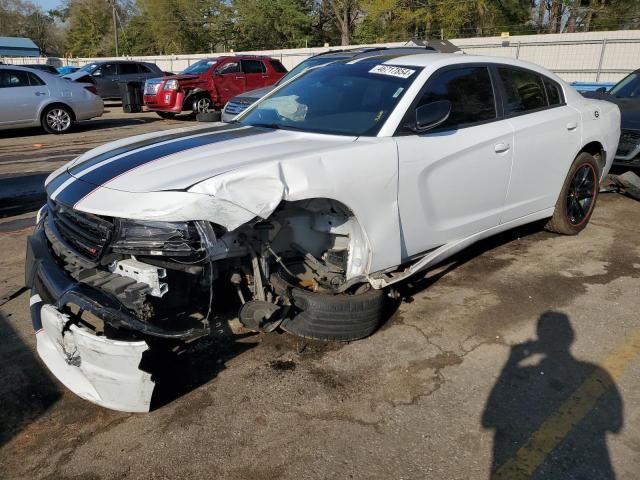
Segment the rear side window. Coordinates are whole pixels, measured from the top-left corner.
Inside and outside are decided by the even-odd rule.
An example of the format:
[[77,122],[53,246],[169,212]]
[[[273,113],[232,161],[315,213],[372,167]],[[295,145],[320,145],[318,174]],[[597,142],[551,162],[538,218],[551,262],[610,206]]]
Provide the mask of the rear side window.
[[277,72],[280,73],[285,73],[288,71],[287,70],[279,61],[275,60],[270,60],[271,67]]
[[24,71],[16,70],[0,70],[0,88],[22,87],[26,87],[30,86],[29,77],[28,72]]
[[549,105],[552,106],[559,105],[564,103],[561,91],[559,85],[554,82],[550,80],[545,78],[544,83],[547,95]]
[[505,115],[513,115],[539,109],[548,106],[544,85],[541,77],[535,73],[519,69],[503,68],[498,68],[499,75],[503,83],[505,91]]
[[138,65],[134,63],[122,63],[124,64],[120,64],[120,74],[124,75],[131,74],[138,74],[140,70],[139,69]]
[[29,72],[27,73],[30,83],[31,86],[38,86],[45,85],[45,82],[37,75],[33,73]]
[[466,67],[448,70],[438,73],[428,81],[428,86],[421,99],[418,106],[441,100],[449,100],[452,105],[451,113],[447,121],[442,124],[440,128],[459,128],[482,122],[488,121],[496,118],[496,111],[495,100],[490,75],[487,67]]
[[253,60],[241,60],[243,73],[248,74],[263,73],[267,71],[264,65],[261,61]]

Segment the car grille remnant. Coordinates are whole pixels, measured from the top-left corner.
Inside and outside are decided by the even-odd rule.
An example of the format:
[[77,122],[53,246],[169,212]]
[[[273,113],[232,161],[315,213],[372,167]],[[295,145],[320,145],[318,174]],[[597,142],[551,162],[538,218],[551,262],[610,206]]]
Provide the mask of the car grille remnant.
[[237,115],[243,111],[250,106],[250,103],[237,101],[229,101],[225,108],[225,113],[232,115]]
[[77,211],[56,202],[50,200],[49,205],[49,210],[54,226],[59,233],[62,240],[77,253],[86,258],[92,261],[98,260],[102,255],[112,236],[113,228],[112,223],[97,216]]
[[630,161],[640,154],[640,131],[633,131],[623,130],[620,139],[616,156],[616,160]]

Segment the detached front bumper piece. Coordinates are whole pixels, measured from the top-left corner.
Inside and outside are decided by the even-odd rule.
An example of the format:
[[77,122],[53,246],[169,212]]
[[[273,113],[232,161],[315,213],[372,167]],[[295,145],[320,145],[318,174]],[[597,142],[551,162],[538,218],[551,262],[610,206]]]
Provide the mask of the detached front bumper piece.
[[154,385],[150,374],[139,369],[143,353],[149,349],[145,341],[132,342],[112,340],[98,336],[86,329],[72,323],[69,317],[56,309],[53,305],[43,304],[36,294],[32,308],[33,321],[38,321],[38,315],[42,326],[36,333],[38,354],[53,374],[68,388],[80,397],[107,408],[129,412],[148,412]]
[[139,369],[143,354],[150,349],[144,340],[122,341],[100,336],[81,324],[73,321],[63,310],[65,305],[72,303],[102,318],[107,318],[115,324],[128,325],[129,317],[107,296],[91,288],[73,281],[55,261],[48,248],[43,230],[39,227],[28,240],[26,267],[26,285],[32,289],[31,306],[32,323],[36,333],[38,354],[54,375],[68,388],[79,396],[104,407],[127,412],[149,412],[154,385],[150,374]]

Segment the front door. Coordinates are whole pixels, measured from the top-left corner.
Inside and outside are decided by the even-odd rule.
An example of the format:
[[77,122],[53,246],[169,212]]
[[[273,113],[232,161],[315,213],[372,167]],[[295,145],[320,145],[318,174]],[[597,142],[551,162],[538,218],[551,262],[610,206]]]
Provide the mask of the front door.
[[246,84],[245,75],[241,72],[240,63],[239,61],[228,61],[216,69],[215,78],[215,83],[220,96],[219,104],[223,105],[232,97],[246,91]]
[[396,137],[399,153],[399,203],[404,260],[418,254],[456,240],[462,239],[498,225],[506,196],[512,160],[513,129],[508,121],[499,117],[494,87],[488,67],[483,65],[466,65],[446,68],[436,72],[428,79],[426,87],[417,106],[440,100],[449,100],[453,107],[447,121],[437,128],[422,134],[410,134]]
[[106,63],[97,67],[92,73],[93,78],[99,95],[103,98],[119,98],[120,96],[118,81],[118,72],[116,63]]

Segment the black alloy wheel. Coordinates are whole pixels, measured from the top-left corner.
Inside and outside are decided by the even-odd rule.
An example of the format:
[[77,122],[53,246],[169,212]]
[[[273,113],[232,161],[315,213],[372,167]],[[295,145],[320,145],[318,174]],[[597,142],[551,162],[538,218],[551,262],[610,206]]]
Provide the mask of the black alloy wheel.
[[589,217],[594,204],[594,200],[596,195],[597,175],[592,165],[587,162],[578,168],[573,177],[568,192],[566,206],[566,211],[567,219],[573,226],[579,226],[586,221]]

